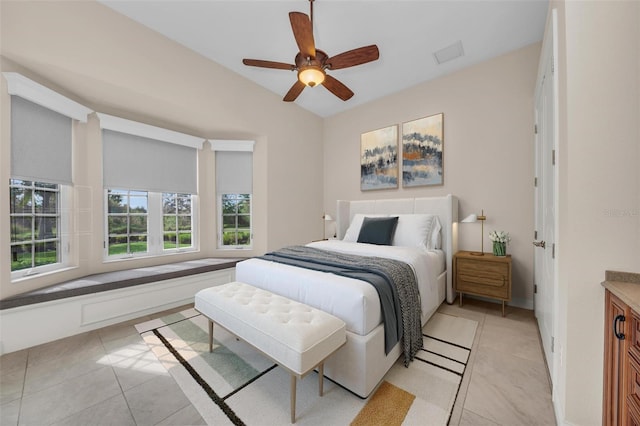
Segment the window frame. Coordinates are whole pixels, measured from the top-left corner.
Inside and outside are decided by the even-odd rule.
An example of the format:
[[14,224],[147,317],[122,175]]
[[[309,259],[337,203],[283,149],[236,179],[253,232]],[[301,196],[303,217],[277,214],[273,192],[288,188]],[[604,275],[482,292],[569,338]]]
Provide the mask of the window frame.
[[[164,249],[164,232],[163,221],[164,217],[163,204],[163,196],[167,192],[160,192],[115,188],[106,188],[104,191],[104,222],[103,261],[107,262],[118,261],[140,258],[168,256],[180,253],[195,252],[199,250],[198,239],[198,225],[197,214],[198,198],[196,194],[191,194],[191,246]],[[147,251],[143,252],[124,253],[109,255],[109,227],[108,196],[110,190],[114,191],[147,193]]]
[[[67,185],[41,181],[32,181],[32,186],[24,188],[36,189],[35,183],[43,183],[49,185],[57,185],[57,193],[58,193],[56,210],[57,224],[57,238],[48,240],[57,240],[59,245],[57,252],[57,262],[39,266],[33,266],[33,257],[32,259],[32,267],[10,271],[12,282],[22,279],[46,273],[54,272],[68,268],[71,264],[70,247],[70,238],[69,233],[71,216],[69,206],[71,202],[71,198],[72,188]],[[10,178],[9,188],[23,185],[12,185],[11,181],[15,180],[24,181],[30,181],[26,179],[14,178]],[[16,245],[11,242],[11,238],[9,236],[10,254],[12,246]],[[32,235],[31,244],[35,244],[35,242],[32,228]],[[31,215],[35,215],[35,206],[33,206]],[[10,221],[13,214],[9,213]]]
[[[118,259],[140,257],[145,257],[149,255],[150,238],[149,233],[149,225],[150,207],[149,192],[145,191],[116,188],[105,189],[104,210],[105,231],[104,244],[104,255],[105,259]],[[109,254],[110,248],[109,240],[111,236],[109,232],[109,219],[114,216],[127,217],[127,233],[125,234],[127,238],[127,245],[129,248],[131,234],[130,230],[129,217],[138,217],[145,216],[146,220],[146,231],[144,234],[138,233],[133,233],[137,236],[142,235],[146,235],[146,251],[134,252],[127,251],[127,253]],[[116,191],[120,193],[126,193],[127,199],[127,213],[109,213],[109,196],[111,191]],[[137,197],[144,193],[147,201],[145,214],[138,213],[130,214],[130,201],[133,192],[133,197]]]
[[[168,193],[164,192],[161,194],[162,200],[162,218],[162,247],[163,253],[172,253],[189,251],[193,251],[195,248],[195,241],[196,237],[194,229],[195,225],[194,214],[195,197],[193,194],[177,193]],[[188,195],[190,198],[190,211],[188,215],[180,213],[176,207],[176,214],[167,214],[164,210],[164,199],[166,198],[166,194],[172,194],[176,199],[176,206],[178,197],[183,198]],[[164,221],[167,216],[172,216],[176,218],[176,227],[175,231],[176,237],[176,247],[168,249],[164,247],[164,235],[172,231],[165,231],[164,226]],[[182,247],[180,245],[180,229],[179,218],[190,216],[190,229],[189,234],[191,234],[191,245]]]
[[[253,212],[254,208],[253,203],[253,193],[243,194],[228,194],[217,194],[217,210],[218,212],[217,219],[218,224],[217,229],[217,248],[220,250],[252,250],[254,238],[253,229]],[[222,200],[224,195],[248,195],[250,210],[248,215],[249,217],[249,244],[243,245],[236,244],[232,245],[224,245],[224,223],[223,202]],[[236,225],[235,229],[237,234],[239,228],[236,220]],[[238,215],[236,212],[236,218]]]

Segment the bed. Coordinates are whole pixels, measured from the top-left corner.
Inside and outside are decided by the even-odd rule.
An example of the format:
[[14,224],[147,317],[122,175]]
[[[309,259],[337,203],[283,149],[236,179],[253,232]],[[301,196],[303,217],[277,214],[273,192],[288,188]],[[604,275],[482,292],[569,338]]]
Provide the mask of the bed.
[[[457,220],[458,202],[454,195],[440,197],[381,200],[337,201],[336,232],[338,238],[306,244],[312,250],[329,251],[347,256],[354,255],[399,260],[409,265],[415,274],[419,296],[419,324],[423,326],[444,300],[452,304],[455,297],[452,286],[452,256],[457,250]],[[390,348],[388,340],[385,345],[385,327],[383,311],[378,293],[372,285],[359,279],[273,261],[266,256],[239,262],[236,266],[236,280],[256,286],[328,312],[342,319],[347,325],[347,343],[325,363],[325,375],[364,399],[370,394],[403,352],[402,341]],[[387,222],[396,221],[390,245],[358,243],[360,233],[374,222]]]

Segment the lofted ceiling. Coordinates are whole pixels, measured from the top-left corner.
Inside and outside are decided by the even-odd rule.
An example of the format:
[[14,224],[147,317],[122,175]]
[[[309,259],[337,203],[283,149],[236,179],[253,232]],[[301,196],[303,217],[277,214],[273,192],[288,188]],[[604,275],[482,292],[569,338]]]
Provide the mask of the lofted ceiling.
[[[356,94],[346,102],[337,98],[323,87],[306,88],[296,100],[296,104],[322,117],[327,117],[373,100],[464,68],[542,40],[549,0],[448,0],[434,1],[402,0],[382,1],[314,0],[313,29],[316,47],[326,52],[330,56],[365,45],[376,44],[380,52],[380,60],[349,68],[327,72],[351,89]],[[103,4],[224,66],[273,92],[282,98],[297,79],[296,72],[244,66],[241,59],[246,58],[292,63],[298,50],[291,28],[288,13],[293,10],[309,14],[309,0],[267,1],[231,0],[98,0]],[[462,45],[463,55],[439,65],[434,53],[458,43]]]

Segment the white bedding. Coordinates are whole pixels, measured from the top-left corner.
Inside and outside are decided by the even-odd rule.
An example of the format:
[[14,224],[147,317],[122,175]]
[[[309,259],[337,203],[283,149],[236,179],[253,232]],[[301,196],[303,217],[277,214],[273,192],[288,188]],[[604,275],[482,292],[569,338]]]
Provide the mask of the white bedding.
[[[381,311],[377,293],[373,286],[366,282],[329,273],[305,269],[259,259],[249,259],[236,264],[236,280],[250,284],[328,312],[345,321],[348,331],[364,336],[368,334],[381,323]],[[423,312],[430,312],[442,302],[437,295],[444,293],[437,290],[438,276],[445,270],[445,256],[441,250],[428,251],[420,248],[385,246],[347,242],[339,240],[328,240],[307,244],[312,247],[344,253],[382,257],[403,261],[412,267],[416,275],[421,296],[421,307]],[[423,324],[428,319],[423,314]]]

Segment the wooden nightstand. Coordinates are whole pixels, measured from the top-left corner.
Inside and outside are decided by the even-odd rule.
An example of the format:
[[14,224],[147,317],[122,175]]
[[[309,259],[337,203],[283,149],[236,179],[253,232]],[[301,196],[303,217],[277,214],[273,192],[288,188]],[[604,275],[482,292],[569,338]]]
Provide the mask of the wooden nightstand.
[[511,254],[504,257],[499,257],[489,253],[480,256],[468,251],[459,251],[454,255],[453,264],[454,275],[453,275],[454,291],[459,293],[460,301],[460,306],[462,306],[463,293],[498,299],[502,301],[502,315],[505,316],[505,302],[511,301]]

